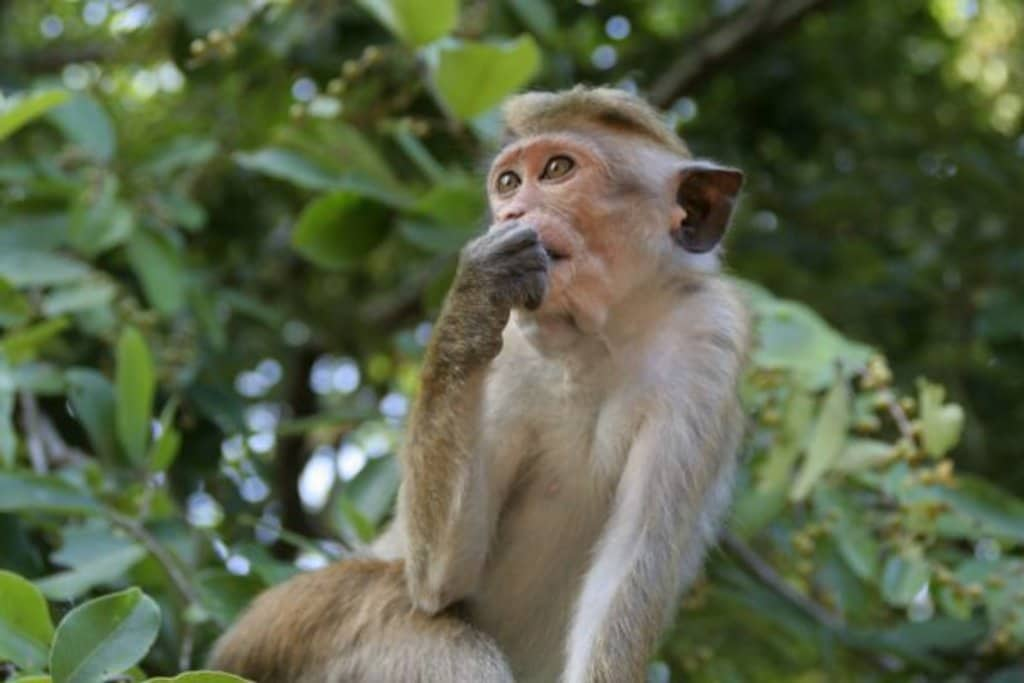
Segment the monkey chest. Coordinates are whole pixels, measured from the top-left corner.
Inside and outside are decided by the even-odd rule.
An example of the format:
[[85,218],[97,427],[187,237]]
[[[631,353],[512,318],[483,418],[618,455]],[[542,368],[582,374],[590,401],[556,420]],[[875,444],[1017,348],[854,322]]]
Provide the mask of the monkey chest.
[[[540,422],[524,433],[532,437],[505,446],[521,448],[520,452],[494,452],[499,470],[506,469],[507,484],[498,518],[492,551],[479,589],[471,604],[474,621],[498,640],[522,680],[553,680],[560,669],[573,609],[595,546],[608,519],[617,482],[628,451],[629,440],[621,436],[631,428],[613,413],[602,415],[600,411],[577,417],[575,430],[570,419],[556,420],[556,410],[549,412],[550,422]],[[572,411],[563,406],[562,418]]]

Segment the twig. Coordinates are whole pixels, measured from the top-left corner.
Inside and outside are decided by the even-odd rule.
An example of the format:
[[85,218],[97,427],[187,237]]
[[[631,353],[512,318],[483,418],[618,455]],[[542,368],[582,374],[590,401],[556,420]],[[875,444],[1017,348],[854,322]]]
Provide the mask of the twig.
[[793,25],[810,12],[827,4],[831,0],[752,0],[744,8],[722,19],[713,21],[682,41],[682,53],[650,88],[650,98],[657,106],[666,107],[682,94],[691,90],[697,82],[709,76],[716,66],[734,57],[760,40]]
[[887,394],[886,406],[889,413],[896,424],[903,438],[909,440],[912,444],[915,439],[914,431],[904,409],[890,390]]
[[749,571],[761,582],[801,612],[830,631],[839,633],[844,631],[845,624],[842,618],[809,599],[789,585],[778,573],[751,548],[731,532],[727,531],[722,534],[722,545]]
[[27,391],[20,391],[19,396],[19,402],[21,406],[21,416],[22,428],[26,435],[26,445],[31,463],[34,471],[39,474],[44,474],[48,472],[49,468],[45,445],[42,433],[41,417],[35,396]]
[[201,604],[200,596],[187,577],[185,571],[171,552],[167,549],[141,524],[129,517],[113,510],[108,510],[107,514],[113,523],[141,543],[163,567],[171,581],[172,586],[187,605]]
[[186,615],[182,637],[181,648],[179,655],[178,667],[179,671],[186,671],[191,668],[195,637],[195,625],[193,621],[189,620]]

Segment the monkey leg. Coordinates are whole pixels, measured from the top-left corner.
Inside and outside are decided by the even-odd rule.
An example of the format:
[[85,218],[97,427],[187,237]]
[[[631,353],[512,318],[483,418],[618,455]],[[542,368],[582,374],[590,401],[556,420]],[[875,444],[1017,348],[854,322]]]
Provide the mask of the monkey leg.
[[414,610],[408,596],[402,563],[360,559],[338,562],[322,570],[298,576],[260,595],[232,628],[217,642],[210,660],[210,667],[231,672],[261,683],[515,683],[502,653],[491,639],[460,618],[447,612],[431,617]]

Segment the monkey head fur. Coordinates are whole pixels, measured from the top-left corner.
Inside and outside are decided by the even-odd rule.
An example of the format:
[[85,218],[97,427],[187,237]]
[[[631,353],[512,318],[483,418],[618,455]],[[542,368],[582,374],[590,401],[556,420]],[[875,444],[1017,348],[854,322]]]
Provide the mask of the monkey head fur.
[[742,172],[693,158],[688,148],[644,101],[619,89],[578,87],[561,93],[529,93],[510,99],[503,108],[505,126],[504,143],[489,172],[487,186],[494,231],[524,223],[536,229],[551,259],[548,294],[538,311],[516,311],[516,320],[539,349],[563,350],[581,335],[604,335],[634,293],[658,286],[659,279],[677,278],[682,271],[717,271],[721,241],[743,180]]

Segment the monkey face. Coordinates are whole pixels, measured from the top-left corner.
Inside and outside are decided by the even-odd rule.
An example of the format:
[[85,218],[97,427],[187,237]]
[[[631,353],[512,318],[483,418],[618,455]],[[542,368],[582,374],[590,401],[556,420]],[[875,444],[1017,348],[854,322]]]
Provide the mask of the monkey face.
[[660,248],[667,248],[674,189],[664,182],[664,190],[639,189],[632,174],[628,182],[616,166],[623,150],[610,149],[614,143],[594,135],[559,133],[532,136],[507,147],[496,159],[488,176],[488,194],[494,223],[490,230],[503,230],[514,224],[534,227],[550,259],[548,294],[539,309],[531,313],[520,312],[519,319],[528,318],[554,333],[565,334],[567,326],[578,333],[599,334],[612,307],[654,269],[647,242],[657,240]]

